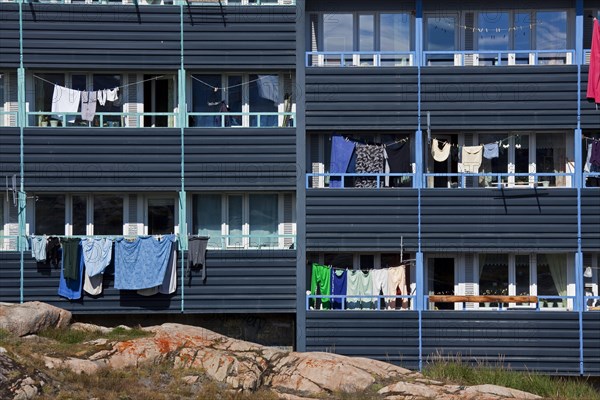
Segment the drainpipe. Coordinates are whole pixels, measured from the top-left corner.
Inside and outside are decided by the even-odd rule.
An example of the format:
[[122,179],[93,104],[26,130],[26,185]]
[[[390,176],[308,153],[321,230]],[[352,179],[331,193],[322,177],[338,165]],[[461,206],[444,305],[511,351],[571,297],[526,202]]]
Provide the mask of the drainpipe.
[[25,71],[23,63],[23,19],[22,10],[23,0],[19,0],[19,67],[17,72],[18,78],[18,108],[17,123],[19,127],[20,137],[20,184],[18,194],[18,235],[17,244],[20,254],[20,303],[24,303],[24,250],[27,245],[26,238],[26,194],[24,190],[24,127],[26,123],[25,108]]
[[181,179],[181,186],[179,194],[179,248],[181,256],[181,313],[185,312],[184,293],[185,276],[184,251],[188,250],[187,243],[187,218],[186,213],[187,207],[186,203],[185,178],[185,163],[184,159],[185,153],[184,133],[187,120],[186,90],[185,86],[186,82],[186,75],[184,67],[184,38],[183,9],[184,1],[179,1],[180,15],[180,68],[178,72],[178,125],[180,129],[181,167],[180,173]]

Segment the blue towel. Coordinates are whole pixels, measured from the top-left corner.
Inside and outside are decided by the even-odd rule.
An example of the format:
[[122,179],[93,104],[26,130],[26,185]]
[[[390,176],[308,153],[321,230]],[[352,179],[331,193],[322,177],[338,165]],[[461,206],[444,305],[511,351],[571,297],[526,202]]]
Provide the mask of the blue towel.
[[86,238],[81,241],[81,245],[82,249],[86,272],[87,276],[92,277],[103,273],[105,269],[110,263],[112,255],[112,240],[105,238],[100,239]]
[[[353,153],[354,151],[355,143],[344,139],[341,135],[336,135],[332,137],[330,169],[329,170],[330,174],[341,173],[346,173]],[[341,177],[331,176],[329,187],[341,187]]]
[[164,279],[170,257],[172,245],[176,240],[175,235],[166,235],[160,240],[150,236],[146,236],[140,237],[130,242],[121,237],[115,240],[115,283],[114,288],[122,290],[137,290],[150,288],[161,285]]
[[[331,271],[331,293],[334,295],[347,295],[347,270],[339,270],[332,268]],[[332,298],[332,309],[342,309],[343,298]]]
[[58,249],[60,260],[60,276],[58,294],[59,295],[68,299],[72,300],[76,300],[82,298],[82,293],[83,271],[84,263],[81,250],[81,246],[79,246],[78,257],[78,269],[79,273],[78,274],[79,278],[76,280],[66,279],[64,276],[64,267],[62,259],[62,249]]

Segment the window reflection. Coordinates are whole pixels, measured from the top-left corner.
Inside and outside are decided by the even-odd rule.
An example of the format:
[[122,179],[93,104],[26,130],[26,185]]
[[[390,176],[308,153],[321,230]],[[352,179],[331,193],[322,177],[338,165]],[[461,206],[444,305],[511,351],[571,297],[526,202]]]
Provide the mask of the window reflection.
[[353,42],[353,14],[327,14],[323,16],[323,24],[324,38],[323,42],[325,51],[351,51],[354,49]]

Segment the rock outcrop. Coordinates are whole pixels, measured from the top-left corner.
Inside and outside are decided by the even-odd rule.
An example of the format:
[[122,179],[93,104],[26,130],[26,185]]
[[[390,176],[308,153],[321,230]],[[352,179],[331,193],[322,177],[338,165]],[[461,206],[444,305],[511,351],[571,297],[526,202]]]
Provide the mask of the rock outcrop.
[[15,361],[4,352],[0,352],[0,399],[25,400],[34,399],[49,380],[47,376],[38,370],[30,371],[26,368]]
[[44,303],[35,301],[22,304],[0,303],[0,329],[7,331],[16,336],[24,336],[37,333],[43,329],[52,328],[65,328],[69,325],[71,318],[71,312]]

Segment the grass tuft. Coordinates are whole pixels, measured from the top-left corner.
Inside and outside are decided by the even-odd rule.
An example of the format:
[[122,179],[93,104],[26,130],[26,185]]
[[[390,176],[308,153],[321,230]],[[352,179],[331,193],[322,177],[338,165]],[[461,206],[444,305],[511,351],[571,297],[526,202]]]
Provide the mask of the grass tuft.
[[0,342],[5,340],[11,337],[10,333],[7,330],[1,329],[0,330]]
[[464,363],[461,359],[443,359],[439,357],[424,368],[423,374],[430,379],[439,380],[467,386],[489,384],[503,386],[536,394],[546,399],[557,399],[600,400],[600,393],[583,378],[576,378],[554,377],[531,372],[513,371],[501,365],[489,364],[479,362],[475,364]]

